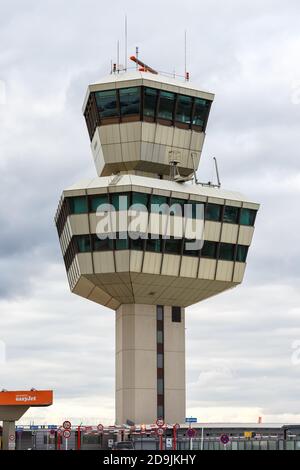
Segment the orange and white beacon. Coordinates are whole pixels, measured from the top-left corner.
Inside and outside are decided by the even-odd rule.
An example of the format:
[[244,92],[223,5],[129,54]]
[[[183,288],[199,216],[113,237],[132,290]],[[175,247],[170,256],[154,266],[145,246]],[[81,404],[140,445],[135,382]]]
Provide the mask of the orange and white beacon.
[[[217,173],[217,181],[202,183],[197,170],[203,156],[203,149],[214,95],[188,80],[190,74],[180,77],[171,74],[167,76],[139,59],[137,51],[131,58],[135,65],[132,69],[113,64],[109,75],[89,86],[82,106],[97,174],[65,189],[62,193],[55,219],[70,288],[72,292],[115,312],[116,330],[116,424],[150,424],[161,418],[167,423],[184,423],[186,415],[185,352],[185,308],[237,286],[243,281],[248,250],[251,245],[256,215],[259,204],[239,192],[223,189]],[[221,165],[227,165],[224,157]]]
[[10,391],[4,390],[0,391],[0,421],[3,421],[2,442],[2,450],[15,450],[15,421],[19,420],[30,407],[41,407],[53,405],[53,390],[38,390],[32,389],[28,391],[26,390]]

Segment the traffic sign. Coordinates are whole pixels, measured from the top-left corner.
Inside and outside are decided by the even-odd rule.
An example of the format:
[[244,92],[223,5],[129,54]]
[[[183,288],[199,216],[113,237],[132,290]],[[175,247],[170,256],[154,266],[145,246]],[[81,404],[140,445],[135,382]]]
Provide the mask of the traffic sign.
[[175,425],[174,423],[174,427],[176,430],[180,429],[180,424],[176,423]]
[[103,432],[104,427],[103,426],[102,424],[98,424],[97,429],[99,432]]
[[188,423],[197,423],[197,418],[195,417],[186,417],[185,422]]
[[16,435],[12,434],[10,435],[9,436],[9,440],[11,441],[15,441],[15,436]]
[[161,427],[159,427],[156,431],[156,433],[160,436],[162,436],[164,433],[164,429]]
[[196,434],[196,430],[192,428],[189,428],[187,431],[187,436],[190,438],[194,438]]
[[166,448],[171,449],[172,449],[173,443],[173,439],[171,438],[166,438]]
[[63,422],[63,428],[66,429],[70,429],[71,427],[71,422],[67,420]]
[[65,439],[69,439],[71,435],[71,431],[69,429],[65,429],[63,433],[63,435]]
[[220,440],[223,445],[227,445],[229,443],[230,439],[228,435],[227,434],[223,434],[220,436]]
[[163,418],[158,418],[156,421],[156,425],[159,427],[163,427],[164,426],[164,422]]

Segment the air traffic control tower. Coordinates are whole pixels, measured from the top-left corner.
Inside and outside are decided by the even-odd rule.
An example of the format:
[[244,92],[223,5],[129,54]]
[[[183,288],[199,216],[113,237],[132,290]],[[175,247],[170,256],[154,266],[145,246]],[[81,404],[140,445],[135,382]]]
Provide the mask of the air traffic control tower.
[[243,279],[248,251],[252,239],[256,214],[259,206],[239,193],[225,190],[211,184],[198,184],[195,174],[200,161],[210,109],[215,95],[203,91],[186,81],[167,78],[145,68],[140,71],[113,73],[98,83],[89,85],[83,107],[93,156],[98,176],[74,185],[63,191],[55,219],[71,292],[115,311],[116,339],[116,423],[153,423],[159,416],[169,423],[184,423],[185,417],[185,308],[241,284]]

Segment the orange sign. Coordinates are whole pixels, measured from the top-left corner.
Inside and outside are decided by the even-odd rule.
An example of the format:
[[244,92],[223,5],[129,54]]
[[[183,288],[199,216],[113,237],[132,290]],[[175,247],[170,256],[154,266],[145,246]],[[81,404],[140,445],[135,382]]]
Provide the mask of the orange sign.
[[0,392],[0,406],[7,405],[7,406],[11,405],[16,406],[50,406],[53,402],[53,390],[32,390],[30,391],[6,391]]

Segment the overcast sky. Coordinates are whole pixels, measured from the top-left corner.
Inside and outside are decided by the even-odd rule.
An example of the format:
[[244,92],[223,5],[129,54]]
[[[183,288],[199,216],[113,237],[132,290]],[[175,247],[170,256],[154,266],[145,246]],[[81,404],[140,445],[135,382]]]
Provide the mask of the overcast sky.
[[223,188],[242,191],[247,197],[262,204],[257,220],[254,240],[249,253],[246,275],[242,286],[187,309],[187,415],[197,416],[200,421],[257,421],[258,415],[268,422],[300,422],[300,356],[295,348],[300,348],[299,227],[300,164],[299,159],[300,87],[300,6],[298,0],[212,0],[160,1],[42,0],[0,0],[0,281],[0,389],[54,388],[55,404],[50,408],[32,410],[25,415],[23,422],[60,422],[67,417],[73,422],[112,423],[114,418],[114,312],[70,294],[53,218],[62,189],[79,180],[96,175],[89,146],[89,141],[81,109],[87,85],[98,80],[109,72],[111,59],[116,60],[116,41],[121,40],[121,62],[124,63],[123,36],[124,13],[128,15],[128,54],[133,54],[138,44],[143,60],[159,70],[184,73],[184,30],[187,29],[188,65],[192,80],[203,89],[217,94],[208,125],[199,178],[203,181],[211,180],[213,173],[212,156],[217,156]]

